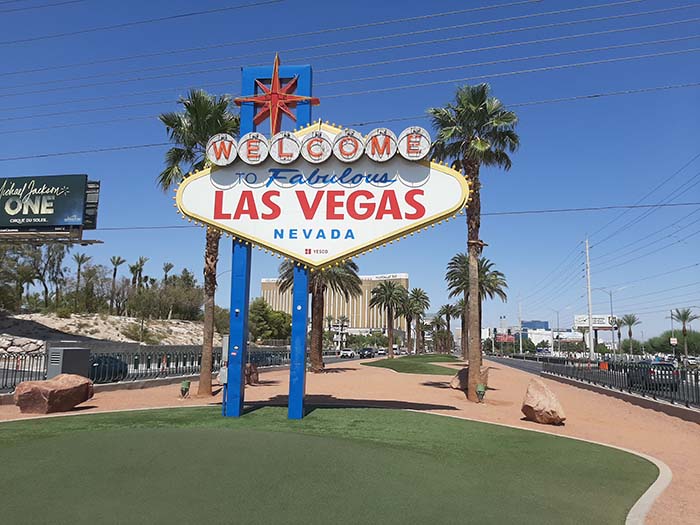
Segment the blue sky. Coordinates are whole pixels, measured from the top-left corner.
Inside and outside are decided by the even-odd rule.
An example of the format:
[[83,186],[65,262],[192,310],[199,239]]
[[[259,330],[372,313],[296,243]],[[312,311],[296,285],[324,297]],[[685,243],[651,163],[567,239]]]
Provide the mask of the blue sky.
[[[86,173],[102,182],[98,230],[87,235],[105,243],[83,249],[97,262],[107,263],[110,256],[149,257],[147,273],[160,275],[163,261],[201,273],[204,236],[200,228],[164,230],[112,230],[116,228],[183,224],[172,205],[172,197],[157,189],[155,180],[163,165],[164,147],[5,161],[13,157],[165,142],[165,132],[156,114],[177,109],[176,98],[190,87],[202,87],[213,93],[238,94],[241,65],[269,65],[278,51],[284,64],[309,63],[314,67],[314,94],[322,99],[313,116],[369,132],[360,122],[417,116],[410,120],[388,124],[397,132],[414,123],[430,128],[424,110],[450,101],[456,86],[481,79],[453,81],[487,74],[494,93],[507,105],[558,98],[698,82],[698,52],[668,53],[700,48],[700,8],[670,10],[685,2],[649,0],[547,15],[541,13],[613,3],[597,1],[496,2],[337,2],[288,1],[211,14],[20,43],[11,41],[235,5],[228,1],[110,2],[91,0],[33,10],[8,11],[51,3],[34,0],[0,4],[0,101],[0,172],[4,176]],[[700,151],[700,87],[690,87],[595,99],[517,107],[522,148],[514,155],[511,172],[483,169],[483,212],[670,202],[700,202],[700,157],[689,163]],[[481,237],[489,244],[484,253],[508,276],[509,303],[485,303],[485,324],[494,324],[502,314],[515,325],[520,296],[524,318],[555,319],[559,309],[562,327],[571,324],[574,313],[585,313],[582,240],[591,235],[592,287],[612,287],[618,313],[639,313],[645,337],[669,328],[668,308],[700,304],[700,264],[700,238],[700,205],[659,209],[558,214],[483,216]],[[466,245],[464,217],[358,259],[362,274],[408,272],[411,285],[426,289],[435,307],[447,301],[443,272],[450,257]],[[279,259],[255,251],[252,295],[258,294],[260,277],[275,276]],[[502,7],[353,29],[348,26],[496,5]],[[658,53],[662,56],[516,74],[510,72]],[[607,294],[593,291],[594,312],[609,312]],[[221,241],[220,272],[230,269],[230,241]],[[627,47],[513,61],[518,58],[622,45]],[[228,305],[229,274],[224,274],[216,301]],[[592,32],[600,34],[540,43],[524,43]],[[160,56],[105,62],[109,59],[150,53]],[[686,164],[685,168],[651,194],[647,194]],[[431,86],[404,88],[400,86],[443,81]],[[392,91],[368,94],[352,93],[386,88]],[[297,34],[335,28],[325,33],[302,36]],[[515,30],[556,23],[557,27]],[[196,51],[172,52],[193,47],[210,47]]]

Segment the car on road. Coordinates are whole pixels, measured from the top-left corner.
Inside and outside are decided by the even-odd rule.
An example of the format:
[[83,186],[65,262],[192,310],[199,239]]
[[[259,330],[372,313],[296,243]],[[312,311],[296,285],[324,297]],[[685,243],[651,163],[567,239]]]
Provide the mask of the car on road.
[[387,354],[387,350],[384,348],[378,348],[376,354],[378,356],[386,356]]
[[355,358],[356,356],[355,351],[351,349],[343,349],[342,351],[341,349],[339,356],[341,359],[348,358]]
[[374,349],[370,347],[366,347],[359,350],[358,354],[360,358],[371,358],[375,357],[375,351]]
[[665,390],[678,391],[681,380],[680,373],[672,363],[662,362],[645,362],[643,361],[630,366],[628,372],[628,385],[631,387],[638,387],[647,390]]
[[126,362],[114,356],[103,354],[91,354],[90,357],[91,366],[90,371],[90,379],[95,383],[106,383],[122,381],[128,376],[128,366]]

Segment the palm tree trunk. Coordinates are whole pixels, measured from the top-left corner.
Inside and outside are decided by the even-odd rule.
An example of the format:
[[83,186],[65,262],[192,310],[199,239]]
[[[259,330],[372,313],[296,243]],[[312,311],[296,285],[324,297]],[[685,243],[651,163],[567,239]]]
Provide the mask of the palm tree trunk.
[[407,351],[410,355],[411,351],[411,326],[412,320],[410,317],[406,317],[407,327],[406,343]]
[[682,330],[684,342],[684,355],[685,359],[684,364],[687,365],[688,361],[688,355],[687,334],[687,330],[685,322],[683,324]]
[[78,299],[78,298],[80,287],[81,268],[79,264],[77,268],[76,285],[76,293],[74,301],[74,310],[77,311]]
[[393,343],[393,313],[391,308],[387,308],[387,328],[388,344],[388,348],[389,358],[394,358]]
[[211,227],[207,227],[204,272],[204,290],[205,294],[202,357],[198,390],[198,396],[212,396],[212,373],[213,351],[215,295],[217,285],[216,276],[216,269],[218,261],[219,242],[221,235],[220,231]]
[[464,292],[464,307],[462,312],[461,327],[462,332],[461,335],[461,342],[462,358],[466,361],[468,358],[468,350],[469,346],[468,341],[468,316],[469,308],[468,297],[468,293]]
[[633,354],[632,343],[632,331],[631,326],[628,331],[629,349],[629,351],[630,355]]
[[116,284],[117,268],[118,267],[114,266],[111,285],[110,301],[109,306],[109,314],[112,315],[113,313],[113,309],[114,301],[116,290]]
[[311,367],[311,371],[315,373],[319,373],[324,371],[324,365],[322,355],[323,337],[324,292],[321,286],[314,286],[311,291],[312,298],[311,311],[311,337],[309,349],[309,356]]
[[[483,302],[480,297],[479,306],[479,313],[478,311],[479,319],[479,337],[481,340],[481,333],[483,310]],[[481,352],[480,355],[480,367],[483,363],[483,352]]]
[[483,245],[479,237],[480,223],[480,193],[479,170],[478,164],[472,162],[467,165],[467,176],[471,184],[472,197],[467,210],[469,282],[469,318],[468,322],[469,336],[469,344],[468,359],[469,363],[467,397],[470,401],[478,402],[476,387],[480,380],[481,347],[479,309],[479,286],[478,261]]

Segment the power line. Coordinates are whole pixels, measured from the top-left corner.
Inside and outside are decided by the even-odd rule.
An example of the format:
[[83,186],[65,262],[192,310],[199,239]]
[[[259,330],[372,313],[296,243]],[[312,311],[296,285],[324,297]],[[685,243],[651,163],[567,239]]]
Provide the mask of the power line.
[[357,78],[332,81],[317,83],[316,86],[324,86],[333,85],[351,82],[361,82],[419,74],[426,74],[491,65],[549,58],[578,54],[629,48],[649,45],[662,44],[685,41],[700,38],[700,35],[689,36],[666,39],[639,42],[573,50],[551,53],[480,62],[481,63],[462,64],[454,66],[449,66],[404,72],[393,73]]
[[700,262],[699,262],[671,270],[655,274],[641,278],[633,280],[618,283],[610,285],[606,285],[605,288],[613,288],[629,284],[633,284],[660,277],[668,275],[682,271],[687,269],[694,268],[700,266]]
[[[634,296],[624,297],[615,301],[620,303],[619,305],[624,307],[624,304],[633,299],[637,299],[643,297],[647,297],[653,295],[665,294],[671,291],[689,287],[694,286],[700,285],[700,280],[695,282],[689,283],[682,285],[669,288],[662,290],[640,294]],[[608,304],[605,302],[596,303],[596,306],[602,306]]]
[[[613,254],[615,256],[605,261],[606,265],[619,259],[621,259],[640,251],[645,249],[649,246],[641,246],[626,252],[617,253],[611,252],[607,255]],[[688,227],[699,222],[700,222],[700,218],[699,218],[688,223],[673,233],[675,235],[683,230]],[[649,234],[645,240],[649,241],[649,238],[653,235]],[[690,214],[696,213],[700,210],[696,210]],[[665,231],[665,227],[664,229],[658,231]]]
[[[680,88],[685,87],[696,87],[700,86],[700,82],[696,83],[668,86],[663,86],[620,92],[602,93],[565,98],[561,98],[511,104],[510,107],[515,107],[533,105],[543,105],[549,103],[558,103],[566,101],[574,101],[593,98],[602,98],[608,96],[620,96],[620,95]],[[64,152],[43,154],[44,157],[59,156],[63,156],[110,151],[109,147],[92,150],[84,150],[72,152]],[[162,146],[170,143],[157,143],[159,144],[128,146],[118,147],[117,150],[125,150],[137,148]],[[36,154],[27,156],[4,158],[0,158],[0,162],[15,160],[23,160],[37,158]],[[375,122],[370,121],[362,123],[351,123],[347,126],[360,126],[369,124]],[[599,211],[603,209],[611,209],[608,207],[592,207],[586,211]],[[388,119],[377,121],[385,123],[400,120],[407,120],[407,118],[401,118],[399,119]],[[560,209],[563,211],[576,211],[572,208]],[[409,118],[425,118],[425,114]],[[655,205],[640,205],[640,207],[652,207]],[[691,205],[686,202],[679,205]],[[80,109],[74,112],[82,112]]]
[[319,35],[333,32],[361,29],[397,23],[409,22],[472,12],[537,3],[543,0],[525,0],[521,1],[452,11],[408,17],[391,19],[348,26],[346,25],[337,27],[311,31],[263,37],[252,40],[220,43],[203,46],[124,56],[83,62],[57,66],[48,66],[2,73],[1,76],[31,73],[109,63],[145,58],[150,58],[213,49],[217,48],[253,44],[257,45],[263,42],[275,41],[284,39]]
[[[598,36],[649,29],[655,29],[700,21],[700,17],[679,20],[646,25],[567,35],[474,48],[462,49],[454,51],[398,58],[362,64],[356,64],[319,69],[314,72],[331,72],[420,60],[426,60],[435,58],[517,47],[536,44],[549,43],[593,36]],[[58,82],[68,82],[115,76],[121,76],[132,73],[153,72],[158,70],[178,68],[187,66],[216,63],[256,56],[269,55],[268,50],[249,54],[179,63],[160,66],[154,66],[118,71],[112,70],[95,74],[56,80],[51,80],[6,86],[1,89],[19,89],[32,86],[54,85]],[[454,41],[454,38],[416,42],[335,53],[297,58],[294,60],[305,61],[316,61],[320,59],[358,53],[369,54],[374,52],[439,42]],[[168,76],[180,76],[232,69],[237,69],[245,66],[229,66],[231,67],[173,73]],[[334,42],[294,49],[286,49],[285,53],[301,50],[323,48],[342,44],[355,43],[352,41]],[[405,36],[404,32],[396,35],[385,35],[376,38],[384,38],[396,36]],[[474,37],[482,35],[468,35],[468,37]],[[152,79],[165,77],[156,76]],[[87,84],[88,88],[94,84]],[[84,87],[80,85],[72,87]]]
[[[638,200],[634,203],[636,204],[640,203],[682,172],[687,167],[700,157],[700,152],[699,152],[668,177],[662,181]],[[611,224],[619,219],[627,213],[627,210],[609,221],[591,235],[593,237],[605,229]],[[594,247],[600,243],[596,243],[592,245]]]
[[[534,60],[586,53],[650,45],[680,42],[700,38],[700,34],[689,36],[640,42],[582,49],[504,59],[436,68],[378,75],[358,78],[349,78],[333,81],[316,83],[316,87],[320,87],[345,83],[362,82],[404,76],[434,73],[466,68]],[[218,69],[195,71],[184,73],[170,73],[156,76],[125,79],[114,81],[105,81],[74,86],[64,86],[46,89],[29,91],[18,93],[0,94],[0,98],[28,95],[106,85],[112,85],[116,83],[126,83],[145,80],[150,80],[175,76],[222,71]],[[323,68],[317,72],[324,72]]]
[[[633,89],[611,92],[598,93],[551,99],[510,104],[507,106],[511,108],[516,107],[524,107],[543,104],[556,103],[575,101],[600,98],[611,96],[618,96],[651,92],[692,87],[700,87],[700,82],[691,83]],[[349,126],[354,126],[358,127],[378,124],[383,123],[389,123],[426,118],[426,114],[406,117],[397,117],[380,120],[364,121],[346,124]]]
[[615,63],[632,60],[636,60],[698,52],[700,48],[691,48],[689,49],[645,54],[582,62],[535,68],[467,77],[439,81],[435,81],[382,88],[378,88],[337,94],[325,95],[324,99],[352,96],[381,93],[436,86],[437,85],[452,84],[469,81],[518,75],[524,74],[568,69],[578,67],[582,67],[593,65]]
[[[458,36],[411,43],[407,43],[370,49],[352,50],[303,58],[310,60],[360,53],[368,53],[380,50],[403,48],[419,45],[448,42],[452,42],[463,39],[498,35],[502,34],[574,25],[581,23],[604,21],[642,15],[653,14],[700,6],[700,4],[693,4],[685,6],[635,13],[548,24],[469,35]],[[112,99],[115,95],[103,95],[92,97],[84,97],[58,102],[43,103],[24,106],[16,106],[12,109],[17,110],[94,101]],[[399,33],[392,35],[386,35],[346,41],[327,43],[319,45],[286,50],[289,52],[302,49],[323,48],[333,45],[356,43],[362,41],[382,39],[392,37],[404,37],[412,33]],[[188,86],[181,87],[144,91],[118,95],[122,97],[128,97],[176,91],[190,88]],[[238,81],[225,81],[223,82],[207,83],[204,87],[217,87],[223,85],[235,85]],[[421,32],[443,30],[447,28],[437,28]],[[262,52],[244,56],[252,56],[264,54],[269,52]],[[13,117],[13,119],[29,118],[27,117]],[[448,26],[453,29],[456,26]]]
[[264,0],[256,2],[225,7],[166,16],[111,25],[84,29],[67,32],[42,35],[20,39],[4,41],[0,41],[0,46],[12,45],[16,44],[33,42],[86,34],[138,26],[154,23],[217,13],[253,7],[258,7],[282,2],[284,0]]
[[[100,230],[114,230],[137,229],[167,229],[183,227],[188,228],[199,228],[199,226],[189,226],[167,225],[157,225],[155,226],[122,227],[98,228]],[[519,210],[512,210],[508,211],[485,213],[481,215],[491,215],[495,214],[502,215],[518,215],[524,213]],[[539,213],[537,212],[546,213],[550,212],[553,210],[528,210],[527,213]],[[145,145],[141,147],[153,147],[157,146],[170,145],[169,143],[164,143],[160,144],[155,144]],[[609,208],[618,208],[625,207],[625,205],[621,205],[614,207]],[[696,203],[692,203],[692,205],[700,206],[700,202]],[[566,210],[569,211],[580,211],[576,209]],[[588,209],[580,209],[581,212]]]
[[[666,230],[682,222],[689,217],[699,212],[700,212],[700,208],[691,212],[683,216],[672,223],[644,236],[634,241],[618,247],[614,250],[595,257],[596,262],[612,255],[618,255],[620,251],[632,246],[641,242],[648,242],[649,239],[660,233],[666,232]],[[681,228],[672,234],[670,235],[675,235],[679,231],[683,229]]]
[[539,287],[546,282],[555,274],[557,270],[565,264],[571,256],[578,252],[579,247],[581,246],[582,242],[580,241],[564,258],[559,264],[540,281],[533,287],[537,289],[535,293],[529,294],[521,299],[526,300],[538,294],[540,289]]
[[687,241],[688,239],[700,234],[700,230],[696,230],[696,231],[692,233],[687,235],[682,239],[678,240],[657,248],[656,249],[646,253],[638,256],[633,259],[597,270],[598,273],[602,273],[619,267],[624,266],[630,263],[657,253],[677,244],[683,243]]
[[[684,183],[686,187],[681,186],[672,191],[662,202],[667,203],[673,200],[693,187],[700,183],[700,171]],[[594,245],[595,246],[604,242],[640,222],[656,211],[657,210],[652,209],[647,211],[640,216],[633,219],[627,222],[618,228]],[[657,188],[669,181],[682,171],[700,155],[698,154],[680,169],[660,184]],[[695,183],[691,184],[694,179],[698,179]],[[644,200],[651,192],[641,199]]]
[[0,10],[0,14],[32,10],[37,10],[45,8],[57,7],[72,4],[81,3],[86,0],[65,0],[67,1],[58,2],[54,3],[23,7],[18,7],[7,9]]

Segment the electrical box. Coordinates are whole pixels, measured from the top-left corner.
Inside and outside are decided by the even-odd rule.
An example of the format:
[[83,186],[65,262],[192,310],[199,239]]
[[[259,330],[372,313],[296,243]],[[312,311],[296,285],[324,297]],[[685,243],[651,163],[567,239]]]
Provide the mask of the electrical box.
[[50,379],[60,374],[74,374],[89,378],[90,376],[90,350],[86,348],[62,346],[55,346],[49,345],[48,351],[47,374],[47,379]]

